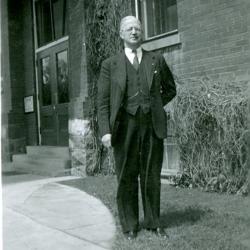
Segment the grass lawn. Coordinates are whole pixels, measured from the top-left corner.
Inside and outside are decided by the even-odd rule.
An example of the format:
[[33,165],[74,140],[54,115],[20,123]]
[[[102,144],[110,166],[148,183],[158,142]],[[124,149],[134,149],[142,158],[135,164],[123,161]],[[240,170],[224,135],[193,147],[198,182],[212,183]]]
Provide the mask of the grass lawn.
[[[163,225],[170,236],[169,240],[162,239],[144,230],[140,231],[136,240],[130,242],[124,238],[119,222],[116,204],[116,192],[117,184],[114,176],[98,176],[96,177],[89,177],[81,179],[63,182],[63,184],[77,188],[86,192],[100,199],[109,208],[115,219],[117,227],[117,233],[113,248],[115,250],[132,250],[137,249],[150,250],[167,249],[188,250],[197,249],[202,250],[209,249],[214,250],[218,249],[223,250],[228,249],[233,250],[250,249],[250,197],[244,197],[222,194],[204,192],[194,189],[185,189],[177,188],[167,185],[162,184],[161,205],[161,220]],[[141,223],[142,221],[142,208],[140,204]]]

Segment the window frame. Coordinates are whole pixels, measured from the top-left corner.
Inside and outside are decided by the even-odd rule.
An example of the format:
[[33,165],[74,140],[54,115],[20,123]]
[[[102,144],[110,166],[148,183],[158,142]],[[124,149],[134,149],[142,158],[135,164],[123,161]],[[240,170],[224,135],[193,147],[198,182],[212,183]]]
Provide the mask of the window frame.
[[[179,31],[178,28],[152,37],[148,37],[147,32],[148,32],[146,26],[147,28],[147,15],[145,14],[145,19],[146,23],[142,23],[142,26],[146,27],[144,29],[144,31],[145,37],[142,44],[143,48],[149,50],[153,50],[162,48],[178,44],[182,43],[180,41]],[[141,0],[134,0],[134,2],[135,14],[136,18],[140,19],[140,15],[139,2]],[[144,9],[143,11],[145,12],[145,6],[144,4]],[[177,14],[178,16],[178,11]]]
[[[35,27],[34,31],[36,32],[36,48],[41,48],[60,40],[66,38],[64,37],[68,37],[68,29],[67,25],[68,19],[68,13],[66,13],[67,5],[67,0],[62,0],[63,9],[62,18],[62,36],[57,37],[56,35],[55,24],[56,26],[55,20],[54,5],[53,0],[33,0],[34,25]],[[51,37],[50,41],[43,41],[41,33],[43,32],[43,26],[40,26],[39,19],[39,12],[41,8],[40,9],[39,3],[41,6],[43,2],[48,2],[49,4],[49,17],[51,28]]]

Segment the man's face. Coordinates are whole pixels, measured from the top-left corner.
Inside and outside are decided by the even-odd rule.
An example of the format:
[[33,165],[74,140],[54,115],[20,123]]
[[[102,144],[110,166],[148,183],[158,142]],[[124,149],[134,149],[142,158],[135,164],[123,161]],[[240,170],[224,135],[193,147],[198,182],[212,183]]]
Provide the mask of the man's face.
[[133,49],[138,47],[139,46],[140,46],[142,39],[142,33],[140,24],[137,19],[133,18],[126,20],[123,25],[121,30],[120,31],[120,37],[123,39],[125,46]]

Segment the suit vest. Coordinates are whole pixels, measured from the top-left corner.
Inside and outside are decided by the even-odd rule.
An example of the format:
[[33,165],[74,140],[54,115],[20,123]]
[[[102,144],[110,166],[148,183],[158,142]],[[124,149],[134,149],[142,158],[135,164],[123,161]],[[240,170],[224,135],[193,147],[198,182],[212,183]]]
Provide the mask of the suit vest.
[[139,107],[140,107],[145,114],[149,112],[150,110],[150,104],[149,89],[146,77],[145,66],[145,60],[142,59],[138,70],[135,70],[133,66],[130,62],[126,56],[126,89],[124,101],[124,107],[126,111],[130,114],[135,115]]

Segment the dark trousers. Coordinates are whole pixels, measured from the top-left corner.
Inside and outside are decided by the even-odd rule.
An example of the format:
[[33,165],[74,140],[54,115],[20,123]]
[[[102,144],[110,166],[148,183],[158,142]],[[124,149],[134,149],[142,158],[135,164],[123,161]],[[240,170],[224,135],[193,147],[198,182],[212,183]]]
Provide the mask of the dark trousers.
[[138,178],[140,175],[140,182],[142,201],[144,213],[144,228],[152,229],[160,226],[159,215],[160,217],[160,190],[161,186],[160,179],[163,155],[163,140],[156,137],[152,127],[151,117],[150,113],[144,114],[139,108],[135,116],[129,115],[125,110],[120,121],[119,132],[114,148],[114,154],[116,166],[116,171],[118,182],[117,199],[118,211],[121,225],[124,233],[125,232],[138,229],[139,210],[138,209]]

